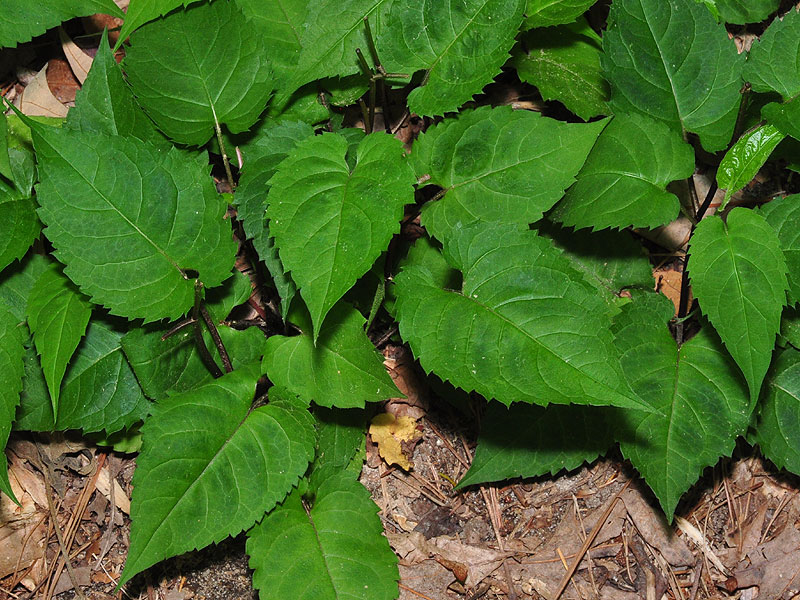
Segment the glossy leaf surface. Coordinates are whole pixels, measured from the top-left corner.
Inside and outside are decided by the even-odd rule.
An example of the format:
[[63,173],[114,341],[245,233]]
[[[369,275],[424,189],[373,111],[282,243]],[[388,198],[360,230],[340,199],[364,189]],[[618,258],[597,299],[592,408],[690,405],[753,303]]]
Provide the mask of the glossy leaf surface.
[[784,134],[772,125],[766,124],[742,135],[724,156],[717,171],[717,182],[720,188],[725,189],[725,203],[729,200],[732,194],[743,188],[753,179],[777,146],[785,138]]

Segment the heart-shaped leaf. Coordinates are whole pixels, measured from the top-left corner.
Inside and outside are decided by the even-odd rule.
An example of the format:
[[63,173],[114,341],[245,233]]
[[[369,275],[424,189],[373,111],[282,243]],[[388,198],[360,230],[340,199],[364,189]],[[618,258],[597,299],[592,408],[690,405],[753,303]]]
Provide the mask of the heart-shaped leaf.
[[277,174],[272,178],[267,213],[281,260],[297,285],[311,315],[314,340],[318,337],[323,320],[330,309],[371,266],[398,230],[404,204],[413,202],[414,175],[407,163],[400,141],[383,133],[365,136],[355,150],[353,167],[346,160],[348,141],[341,135],[326,134],[302,140],[279,166]]
[[276,385],[280,385],[304,399],[326,407],[335,406],[341,408],[364,407],[365,402],[376,402],[400,395],[364,330],[365,320],[360,313],[344,302],[340,302],[330,312],[315,343],[312,337],[310,319],[299,310],[290,313],[289,319],[300,327],[303,333],[294,337],[273,336],[268,339],[264,351],[263,370]]
[[603,65],[612,90],[611,104],[615,114],[638,112],[657,120],[662,120],[678,131],[686,130],[698,134],[704,148],[710,151],[722,149],[729,143],[735,124],[741,99],[741,73],[745,55],[739,55],[724,26],[716,23],[710,12],[696,0],[616,0],[612,5],[607,28],[603,36]]

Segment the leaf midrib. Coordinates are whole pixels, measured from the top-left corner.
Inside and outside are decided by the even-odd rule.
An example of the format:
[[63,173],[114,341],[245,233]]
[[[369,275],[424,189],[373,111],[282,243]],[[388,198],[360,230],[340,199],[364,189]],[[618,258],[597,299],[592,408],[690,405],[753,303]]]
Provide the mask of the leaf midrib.
[[631,398],[614,389],[609,385],[596,379],[595,377],[571,364],[565,360],[537,338],[506,317],[497,312],[490,307],[465,294],[456,292],[449,292],[442,290],[446,293],[455,294],[482,308],[490,314],[509,325],[532,341],[538,346],[567,366],[578,374],[590,380],[605,389],[610,391],[618,396],[634,402],[640,405],[647,405],[636,399]]
[[[135,223],[123,213],[119,207],[114,204],[111,200],[96,187],[94,181],[89,180],[81,171],[73,165],[71,161],[47,140],[43,135],[42,140],[46,142],[51,149],[94,191],[96,195],[134,230],[160,254],[182,275],[183,271],[177,263],[171,256],[154,241]],[[159,168],[163,167],[158,163]]]

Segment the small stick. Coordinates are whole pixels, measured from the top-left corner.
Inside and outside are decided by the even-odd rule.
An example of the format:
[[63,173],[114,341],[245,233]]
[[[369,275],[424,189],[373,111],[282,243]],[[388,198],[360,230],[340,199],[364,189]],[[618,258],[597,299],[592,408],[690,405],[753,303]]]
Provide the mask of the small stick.
[[164,341],[170,337],[171,337],[189,325],[193,325],[196,321],[193,317],[189,317],[182,320],[172,327],[165,333],[160,337],[161,341]]

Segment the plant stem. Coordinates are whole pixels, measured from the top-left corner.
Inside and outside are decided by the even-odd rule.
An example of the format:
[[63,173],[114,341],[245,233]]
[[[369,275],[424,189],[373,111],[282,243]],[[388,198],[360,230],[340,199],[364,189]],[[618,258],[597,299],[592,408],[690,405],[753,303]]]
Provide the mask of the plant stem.
[[197,347],[202,361],[209,370],[214,378],[222,377],[223,373],[210,353],[203,339],[200,321],[200,308],[202,284],[199,280],[195,280],[195,300],[193,310],[193,326],[195,341]]
[[205,306],[201,304],[200,307],[200,313],[206,325],[217,348],[225,370],[227,374],[233,371],[233,367],[229,356],[215,324],[209,313]]
[[214,118],[215,130],[220,151],[222,158],[228,184],[232,193],[235,189],[235,186],[229,160],[226,151],[222,134],[221,127],[214,112]]
[[[688,274],[688,254],[684,261],[684,268],[682,273],[679,304],[677,317],[679,320],[676,330],[677,342],[679,346],[683,342],[684,322],[682,321],[686,316],[689,310],[689,296],[690,288]],[[715,176],[703,202],[698,209],[695,218],[695,222],[692,226],[690,233],[690,241],[697,224],[701,221],[711,204],[718,188]],[[691,189],[694,189],[694,195],[697,196],[693,180],[690,181]]]

